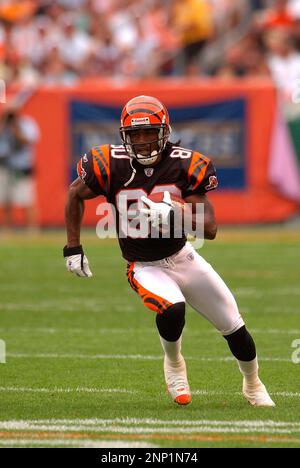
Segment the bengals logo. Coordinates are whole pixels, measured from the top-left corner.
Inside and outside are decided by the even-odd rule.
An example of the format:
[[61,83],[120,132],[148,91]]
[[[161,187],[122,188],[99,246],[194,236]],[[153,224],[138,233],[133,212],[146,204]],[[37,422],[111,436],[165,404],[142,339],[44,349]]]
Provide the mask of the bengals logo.
[[212,190],[218,187],[218,180],[216,176],[210,176],[209,179],[209,183],[205,188],[207,191]]

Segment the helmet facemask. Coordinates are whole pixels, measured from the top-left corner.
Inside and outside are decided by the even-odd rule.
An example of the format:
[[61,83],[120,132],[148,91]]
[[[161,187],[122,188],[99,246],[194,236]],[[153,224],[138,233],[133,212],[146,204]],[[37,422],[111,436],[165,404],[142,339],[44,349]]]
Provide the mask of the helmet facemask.
[[[150,125],[120,127],[120,134],[124,145],[127,152],[130,157],[137,160],[140,164],[145,165],[150,165],[156,162],[159,156],[165,148],[170,134],[170,129],[169,125],[163,124],[159,125],[155,125]],[[141,130],[148,130],[157,129],[157,138],[151,141],[143,142],[133,143],[131,139],[132,137],[132,133]],[[143,150],[140,149],[142,146]]]

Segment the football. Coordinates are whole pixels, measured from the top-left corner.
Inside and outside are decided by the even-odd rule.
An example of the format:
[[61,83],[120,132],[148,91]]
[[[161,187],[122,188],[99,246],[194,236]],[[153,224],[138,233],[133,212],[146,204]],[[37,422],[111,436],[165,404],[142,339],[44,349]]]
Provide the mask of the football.
[[[180,197],[171,193],[170,193],[174,208],[176,206],[182,209],[184,209],[185,205],[185,201]],[[158,192],[160,193],[155,193],[148,196],[148,198],[154,202],[159,203],[157,202],[162,202],[164,197],[164,192]]]
[[[176,218],[176,222],[172,217],[171,224],[173,230],[174,228],[174,232],[178,232],[182,233],[183,227],[183,216],[192,217],[191,211],[189,206],[180,196],[170,193],[173,207],[174,211],[178,214],[181,212],[180,218]],[[155,193],[148,196],[149,199],[156,203],[163,202],[164,192],[158,192],[160,193]],[[174,222],[175,222],[177,227],[175,227]],[[160,231],[163,232],[161,228],[160,227]],[[189,224],[190,226],[190,221]]]

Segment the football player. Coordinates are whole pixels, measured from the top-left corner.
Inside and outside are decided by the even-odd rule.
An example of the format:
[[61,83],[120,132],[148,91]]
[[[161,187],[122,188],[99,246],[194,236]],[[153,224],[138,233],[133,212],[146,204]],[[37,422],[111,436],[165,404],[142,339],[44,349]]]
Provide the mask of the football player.
[[[85,201],[103,194],[121,216],[122,201],[126,196],[126,205],[137,204],[143,214],[155,228],[170,224],[175,210],[173,205],[172,194],[183,199],[194,207],[199,203],[204,204],[204,238],[214,240],[217,228],[213,207],[206,194],[218,186],[215,169],[210,159],[195,151],[179,147],[169,141],[171,130],[168,112],[165,106],[156,98],[147,96],[138,96],[129,101],[122,111],[120,133],[123,145],[104,145],[92,148],[78,163],[78,178],[70,186],[66,210],[67,244],[63,249],[68,271],[83,277],[92,276],[87,258],[80,243],[80,231]],[[210,264],[195,251],[183,232],[181,236],[136,236],[124,235],[124,230],[117,221],[117,229],[121,251],[128,263],[127,274],[130,285],[141,298],[145,306],[156,312],[156,322],[164,354],[164,374],[169,393],[174,402],[184,406],[191,402],[191,393],[188,382],[185,360],[181,352],[182,333],[185,323],[186,302],[210,322],[225,338],[243,376],[243,394],[252,406],[275,406],[258,374],[258,363],[255,344],[244,323],[232,293]],[[151,195],[164,192],[163,200],[156,202],[150,199]]]

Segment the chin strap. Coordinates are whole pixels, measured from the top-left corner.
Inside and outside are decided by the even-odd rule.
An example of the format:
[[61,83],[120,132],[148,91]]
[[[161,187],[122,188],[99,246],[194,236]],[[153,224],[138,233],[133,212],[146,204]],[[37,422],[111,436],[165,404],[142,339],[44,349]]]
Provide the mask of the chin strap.
[[132,170],[132,174],[130,178],[124,185],[124,187],[127,187],[134,179],[137,171],[136,170],[133,166],[133,161],[134,160],[130,159],[130,163]]

